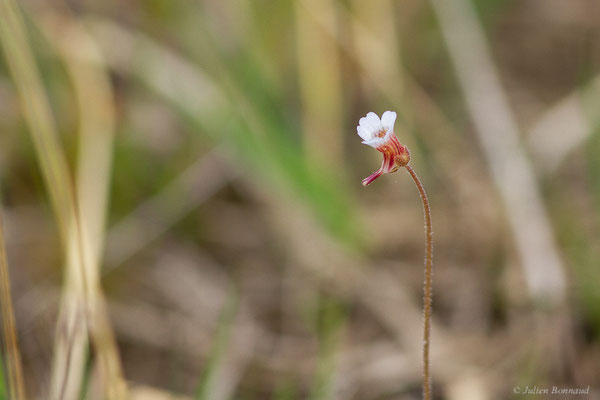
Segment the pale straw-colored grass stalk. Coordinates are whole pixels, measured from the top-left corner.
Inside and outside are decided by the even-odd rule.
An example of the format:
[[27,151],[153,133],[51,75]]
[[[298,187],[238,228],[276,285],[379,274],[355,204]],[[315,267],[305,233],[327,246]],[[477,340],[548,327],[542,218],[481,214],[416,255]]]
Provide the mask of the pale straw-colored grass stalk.
[[55,122],[28,41],[24,23],[19,9],[13,0],[0,0],[0,38],[6,59],[20,99],[26,122],[29,128],[42,174],[58,224],[59,231],[65,254],[66,273],[58,319],[49,397],[53,399],[74,398],[80,394],[89,335],[93,340],[103,379],[104,396],[108,399],[119,399],[127,397],[115,346],[105,344],[113,341],[98,278],[98,252],[92,249],[99,248],[90,241],[90,231],[87,208],[84,215],[79,197],[81,193],[76,191],[58,135]]

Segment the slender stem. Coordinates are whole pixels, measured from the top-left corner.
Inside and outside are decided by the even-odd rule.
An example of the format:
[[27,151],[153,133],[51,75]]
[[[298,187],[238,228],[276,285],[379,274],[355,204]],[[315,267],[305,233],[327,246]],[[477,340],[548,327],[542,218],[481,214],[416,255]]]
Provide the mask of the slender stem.
[[431,315],[432,293],[432,263],[433,245],[431,215],[429,201],[423,186],[420,180],[410,165],[406,165],[405,167],[414,181],[418,189],[423,205],[425,222],[426,238],[425,269],[424,292],[424,322],[423,345],[423,392],[424,400],[431,400],[431,385],[429,352],[430,348]]
[[0,302],[2,318],[2,322],[4,329],[4,337],[7,356],[6,356],[9,392],[10,398],[17,400],[24,400],[26,397],[24,385],[21,360],[18,346],[14,313],[11,295],[9,275],[4,236],[1,215],[0,218]]

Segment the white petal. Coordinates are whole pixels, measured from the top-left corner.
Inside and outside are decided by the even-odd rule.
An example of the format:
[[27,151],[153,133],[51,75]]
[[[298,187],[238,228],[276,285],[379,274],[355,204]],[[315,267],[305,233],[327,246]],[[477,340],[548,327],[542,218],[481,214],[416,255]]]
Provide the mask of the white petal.
[[372,137],[378,131],[377,126],[373,126],[370,122],[366,117],[362,117],[359,121],[359,126],[361,127],[368,133],[369,137]]
[[367,140],[364,140],[362,143],[370,146],[374,148],[377,148],[385,144],[385,140],[381,138],[375,137],[375,138]]
[[381,128],[381,121],[379,117],[373,112],[369,112],[366,116],[367,120],[372,124],[374,128],[378,129]]
[[397,116],[396,112],[390,111],[385,111],[382,116],[381,121],[381,122],[383,126],[386,130],[391,130],[393,131],[394,126]]
[[366,129],[362,126],[358,126],[357,128],[357,132],[360,137],[364,140],[368,140],[372,138],[372,135],[370,131]]

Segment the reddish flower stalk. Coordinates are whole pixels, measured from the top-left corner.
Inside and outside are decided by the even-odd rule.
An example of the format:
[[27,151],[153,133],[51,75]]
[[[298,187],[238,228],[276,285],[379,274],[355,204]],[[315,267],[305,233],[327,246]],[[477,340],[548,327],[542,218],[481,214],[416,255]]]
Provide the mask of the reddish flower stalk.
[[431,320],[432,290],[432,268],[433,246],[430,204],[422,183],[415,172],[409,164],[410,160],[410,153],[407,148],[400,143],[393,131],[396,116],[396,112],[385,111],[380,119],[375,113],[369,112],[367,116],[360,119],[357,129],[358,135],[363,139],[363,143],[375,148],[383,154],[383,162],[379,170],[363,180],[362,184],[366,186],[382,175],[395,172],[402,167],[406,168],[413,180],[419,192],[423,204],[426,236],[424,292],[424,301],[423,305],[424,315],[423,348],[423,400],[432,400],[430,368],[430,342]]

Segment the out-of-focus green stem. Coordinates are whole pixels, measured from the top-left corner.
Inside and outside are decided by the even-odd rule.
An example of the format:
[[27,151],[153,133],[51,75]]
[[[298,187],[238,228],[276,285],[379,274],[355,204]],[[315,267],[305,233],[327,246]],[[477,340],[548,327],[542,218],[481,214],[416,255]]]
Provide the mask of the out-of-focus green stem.
[[10,398],[16,400],[22,400],[26,399],[23,377],[21,360],[18,345],[15,324],[14,312],[11,295],[7,260],[1,214],[0,216],[0,303],[2,314],[2,324],[4,328],[4,340],[6,345],[8,385]]

